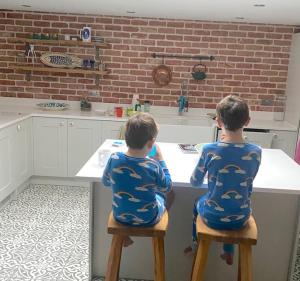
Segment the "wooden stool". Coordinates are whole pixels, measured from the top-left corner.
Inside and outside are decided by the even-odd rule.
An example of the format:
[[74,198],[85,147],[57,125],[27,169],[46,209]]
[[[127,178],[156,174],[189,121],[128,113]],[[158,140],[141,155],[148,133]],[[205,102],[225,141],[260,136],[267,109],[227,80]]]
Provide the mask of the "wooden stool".
[[239,244],[239,254],[238,277],[238,281],[252,281],[252,260],[251,262],[252,255],[251,246],[257,244],[257,227],[253,216],[250,217],[246,225],[243,229],[236,231],[221,231],[215,230],[210,228],[205,224],[200,216],[198,215],[196,225],[198,241],[198,247],[194,262],[192,273],[192,281],[204,281],[204,272],[208,254],[209,249],[211,241],[215,241],[220,242],[231,244]]
[[165,265],[164,242],[164,238],[168,225],[168,214],[166,210],[160,221],[156,225],[149,227],[134,227],[128,226],[121,224],[114,219],[112,212],[110,214],[108,222],[108,227],[107,229],[108,233],[113,235],[111,245],[106,274],[105,281],[117,281],[119,277],[119,271],[122,251],[123,243],[124,236],[133,236],[148,237],[152,237],[154,254],[155,266],[155,281],[165,281]]

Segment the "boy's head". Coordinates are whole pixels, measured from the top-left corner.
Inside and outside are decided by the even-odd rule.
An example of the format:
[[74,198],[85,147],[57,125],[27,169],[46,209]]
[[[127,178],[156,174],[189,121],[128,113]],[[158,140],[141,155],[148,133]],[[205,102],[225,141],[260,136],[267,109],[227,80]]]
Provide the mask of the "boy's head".
[[128,147],[132,149],[143,149],[147,143],[150,150],[152,146],[158,133],[157,125],[151,115],[147,113],[140,113],[133,116],[128,120],[126,124],[125,135],[125,140]]
[[233,95],[229,95],[220,101],[217,106],[217,120],[219,125],[223,124],[225,129],[231,131],[236,131],[242,128],[248,124],[250,120],[249,113],[249,109],[247,103],[238,97]]

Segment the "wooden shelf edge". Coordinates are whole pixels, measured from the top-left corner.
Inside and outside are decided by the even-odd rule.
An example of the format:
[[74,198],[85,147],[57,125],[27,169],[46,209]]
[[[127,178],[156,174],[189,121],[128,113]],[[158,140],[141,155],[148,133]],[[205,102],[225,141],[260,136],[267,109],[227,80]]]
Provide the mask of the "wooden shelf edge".
[[111,72],[108,70],[104,71],[94,70],[89,70],[74,68],[75,69],[63,68],[58,68],[44,67],[24,66],[9,66],[8,68],[10,69],[28,71],[33,71],[50,72],[63,73],[61,72],[68,73],[73,73],[86,74],[90,74],[101,75],[101,76],[109,74]]
[[78,41],[68,40],[51,40],[43,39],[45,40],[38,39],[18,38],[10,38],[8,39],[14,43],[24,43],[28,42],[28,43],[53,44],[58,43],[59,45],[70,46],[78,46],[93,47],[97,47],[103,49],[109,49],[110,47],[111,46],[107,43],[89,42]]

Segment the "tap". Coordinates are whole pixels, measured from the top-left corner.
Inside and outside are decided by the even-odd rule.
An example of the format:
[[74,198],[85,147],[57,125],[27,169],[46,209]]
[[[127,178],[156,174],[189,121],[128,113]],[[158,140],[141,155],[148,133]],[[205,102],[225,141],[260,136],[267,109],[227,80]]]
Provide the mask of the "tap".
[[180,94],[178,101],[177,99],[178,105],[178,114],[181,115],[184,113],[182,112],[187,112],[188,110],[188,83],[187,81],[183,81],[181,84],[181,96]]

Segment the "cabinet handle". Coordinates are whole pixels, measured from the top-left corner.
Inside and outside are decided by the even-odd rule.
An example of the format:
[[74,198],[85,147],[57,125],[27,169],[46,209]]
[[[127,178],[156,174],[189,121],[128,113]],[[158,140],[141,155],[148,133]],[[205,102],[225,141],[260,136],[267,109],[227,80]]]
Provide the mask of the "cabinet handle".
[[277,134],[273,134],[273,138],[277,138],[279,136]]
[[17,131],[20,131],[21,129],[21,125],[19,123],[17,126]]
[[74,126],[74,122],[69,122],[69,126],[73,127]]
[[248,140],[248,137],[246,136],[244,136],[244,140]]

